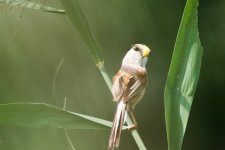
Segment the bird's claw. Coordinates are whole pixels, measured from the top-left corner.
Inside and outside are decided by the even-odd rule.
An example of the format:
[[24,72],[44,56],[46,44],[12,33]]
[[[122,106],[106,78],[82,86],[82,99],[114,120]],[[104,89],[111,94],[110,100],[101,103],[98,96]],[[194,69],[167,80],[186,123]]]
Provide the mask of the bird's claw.
[[132,125],[127,128],[129,132],[130,131],[134,131],[132,130],[137,129],[137,124],[134,124]]

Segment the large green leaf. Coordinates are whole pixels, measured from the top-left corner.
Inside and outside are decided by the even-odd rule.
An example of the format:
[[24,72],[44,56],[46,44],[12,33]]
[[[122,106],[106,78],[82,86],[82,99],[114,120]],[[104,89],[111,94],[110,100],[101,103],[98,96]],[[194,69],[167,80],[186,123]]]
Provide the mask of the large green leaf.
[[41,103],[12,103],[10,104],[0,104],[0,124],[9,125],[21,126],[30,127],[54,127],[58,128],[75,129],[109,129],[112,125],[112,123],[108,121],[93,117],[64,110],[47,104]]
[[169,150],[180,150],[185,132],[190,112],[193,99],[197,84],[200,71],[202,56],[202,52],[203,52],[198,33],[198,18],[197,14],[198,0],[187,0],[185,8],[181,22],[176,40],[171,63],[168,75],[164,94],[165,100],[165,112],[167,133],[168,147]]
[[66,11],[68,16],[69,16],[70,20],[78,33],[90,52],[93,59],[97,65],[102,64],[103,62],[103,56],[101,51],[96,42],[92,33],[91,32],[88,22],[82,9],[78,1],[79,0],[61,0],[62,3]]
[[0,2],[6,4],[14,6],[27,8],[32,9],[44,11],[49,12],[63,14],[65,14],[65,11],[64,10],[51,7],[46,6],[41,4],[33,3],[35,2],[30,2],[26,0],[0,0]]

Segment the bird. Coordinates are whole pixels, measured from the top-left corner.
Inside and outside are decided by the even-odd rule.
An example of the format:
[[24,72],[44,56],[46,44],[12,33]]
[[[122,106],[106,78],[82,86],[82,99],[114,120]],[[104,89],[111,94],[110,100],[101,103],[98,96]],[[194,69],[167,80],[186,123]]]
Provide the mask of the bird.
[[133,111],[134,108],[137,103],[143,98],[145,91],[146,88],[148,84],[148,77],[146,69],[146,65],[150,52],[150,48],[143,44],[135,44],[131,46],[131,47],[123,58],[121,68],[113,78],[112,83],[113,81],[112,89],[113,101],[117,102],[117,108],[115,113],[112,127],[111,132],[109,139],[108,149],[110,150],[117,149],[119,146],[121,130],[125,122],[125,117],[126,112],[130,115],[133,123],[133,125],[128,129],[132,129],[137,128],[137,122],[134,116]]

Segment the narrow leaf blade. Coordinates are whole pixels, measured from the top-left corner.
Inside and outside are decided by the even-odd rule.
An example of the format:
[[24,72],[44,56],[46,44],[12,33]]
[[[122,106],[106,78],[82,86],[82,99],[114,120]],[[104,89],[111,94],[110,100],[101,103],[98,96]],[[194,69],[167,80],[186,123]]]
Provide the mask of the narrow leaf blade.
[[182,145],[183,139],[185,132],[190,112],[198,80],[201,66],[202,54],[203,50],[199,39],[197,23],[198,23],[197,9],[198,5],[198,0],[187,0],[187,1],[183,15],[179,29],[174,49],[171,63],[167,79],[167,81],[164,93],[165,105],[165,112],[167,133],[168,147],[169,150],[180,150]]
[[31,9],[44,11],[54,13],[65,14],[65,10],[55,8],[46,6],[41,4],[36,4],[38,3],[31,2],[24,0],[0,0],[0,2],[6,4],[14,6],[27,8]]
[[9,125],[19,126],[30,127],[52,127],[70,129],[109,129],[112,125],[112,123],[108,121],[101,119],[81,114],[63,110],[63,109],[50,105],[43,103],[12,103],[8,104],[0,104],[0,124]]
[[69,18],[76,30],[87,47],[93,59],[97,65],[103,63],[103,56],[102,52],[98,46],[92,33],[91,32],[90,27],[87,20],[85,15],[78,1],[79,0],[61,0],[62,3],[66,11]]

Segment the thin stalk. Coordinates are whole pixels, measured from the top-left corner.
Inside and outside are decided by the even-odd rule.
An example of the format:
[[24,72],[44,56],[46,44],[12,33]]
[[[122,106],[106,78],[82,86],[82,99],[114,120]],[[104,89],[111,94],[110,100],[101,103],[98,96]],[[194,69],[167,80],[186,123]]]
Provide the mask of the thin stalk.
[[[67,129],[64,129],[64,133],[65,133],[67,139],[71,149],[74,150],[75,150],[75,148],[69,135]],[[63,110],[66,110],[66,102],[67,100],[65,96],[64,101]]]
[[[104,62],[99,62],[97,65],[97,66],[101,73],[110,91],[112,90],[112,83],[110,78],[104,66]],[[137,130],[138,129],[133,129],[131,132],[132,135],[137,145],[140,150],[146,150],[146,148]],[[127,115],[126,120],[126,124],[127,122],[128,127],[134,124],[133,123],[131,120],[131,119],[129,115]]]
[[109,75],[108,75],[106,70],[104,66],[104,62],[102,61],[100,62],[96,65],[100,71],[108,87],[111,92],[112,90],[112,83],[110,78]]
[[[139,134],[136,129],[132,130],[131,129],[131,133],[137,145],[140,150],[147,150]],[[133,125],[133,123],[131,119],[129,114],[127,112],[126,122],[128,127]]]
[[74,150],[75,150],[75,148],[69,135],[67,129],[64,129],[65,134],[68,141],[71,149]]
[[[62,66],[64,63],[64,57],[59,63],[56,68],[53,79],[52,86],[52,98],[55,99],[55,95],[56,83],[57,77],[59,73],[59,71],[60,71]],[[56,103],[56,101],[53,102]]]

